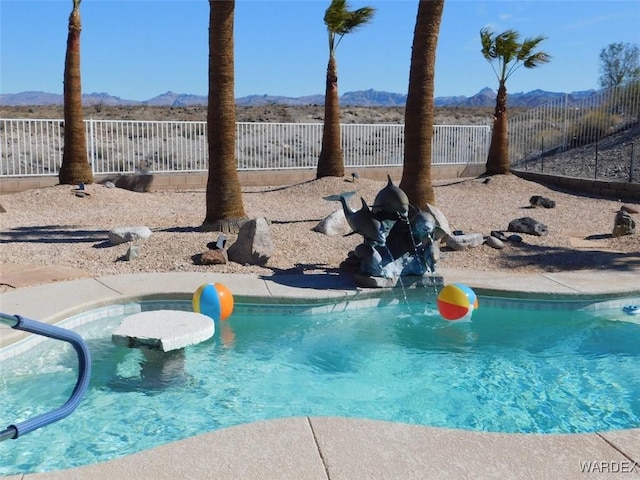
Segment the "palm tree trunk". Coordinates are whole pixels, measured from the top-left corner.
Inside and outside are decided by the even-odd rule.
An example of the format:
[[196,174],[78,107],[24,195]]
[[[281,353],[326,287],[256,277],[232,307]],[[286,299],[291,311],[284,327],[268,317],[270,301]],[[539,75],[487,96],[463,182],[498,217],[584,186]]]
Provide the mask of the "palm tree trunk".
[[403,172],[400,187],[407,195],[411,204],[424,208],[427,203],[434,205],[436,200],[431,177],[431,163],[434,114],[434,101],[435,58],[440,24],[445,0],[420,0],[413,41],[408,93],[405,111],[405,139]]
[[209,162],[206,198],[206,217],[202,226],[202,230],[235,233],[246,219],[242,198],[241,186],[238,178],[235,154],[236,132],[236,121],[234,89],[234,18],[235,0],[210,0],[209,57],[209,80],[207,126]]
[[318,163],[316,178],[330,176],[340,177],[344,176],[344,164],[340,138],[340,120],[337,69],[335,58],[332,54],[328,63],[326,79],[324,120],[322,144],[322,148]]
[[79,6],[81,0],[73,0],[74,6],[69,18],[67,43],[65,59],[64,80],[64,142],[62,164],[60,168],[58,177],[61,184],[67,184],[92,183],[94,178],[91,166],[88,161],[86,137],[83,114],[80,66],[80,46],[81,20]]
[[507,91],[505,83],[501,81],[497,94],[492,135],[486,166],[486,175],[502,174],[506,174],[510,172],[510,162],[508,148],[507,98]]

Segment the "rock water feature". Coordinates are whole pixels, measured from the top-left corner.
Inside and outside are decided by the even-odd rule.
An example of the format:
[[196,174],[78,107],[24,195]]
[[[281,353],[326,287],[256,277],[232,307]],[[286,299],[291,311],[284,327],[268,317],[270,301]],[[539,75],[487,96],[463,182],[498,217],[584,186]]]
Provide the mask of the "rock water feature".
[[437,235],[439,230],[436,220],[432,214],[410,206],[407,195],[388,177],[388,183],[377,195],[371,208],[361,197],[361,209],[352,210],[347,201],[356,193],[350,192],[325,197],[325,200],[341,202],[346,220],[353,233],[362,235],[363,243],[358,245],[341,265],[341,269],[353,272],[358,286],[371,287],[391,287],[399,285],[403,287],[417,283],[436,287],[443,285],[443,277],[434,271],[439,252]]

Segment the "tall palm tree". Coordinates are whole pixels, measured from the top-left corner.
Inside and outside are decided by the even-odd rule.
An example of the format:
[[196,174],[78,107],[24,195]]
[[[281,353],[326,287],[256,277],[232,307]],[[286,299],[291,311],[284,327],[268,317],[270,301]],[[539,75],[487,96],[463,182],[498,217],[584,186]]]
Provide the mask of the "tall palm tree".
[[62,164],[58,174],[60,184],[70,184],[93,183],[93,172],[88,160],[85,129],[83,114],[80,66],[80,38],[81,28],[80,6],[81,0],[73,0],[73,8],[69,18],[64,74],[64,142]]
[[[508,30],[497,35],[488,28],[484,28],[480,31],[482,56],[491,64],[499,83],[495,109],[492,136],[486,166],[486,175],[510,173],[510,162],[508,152],[507,99],[506,80],[521,66],[528,68],[533,68],[550,61],[551,56],[545,52],[536,50],[540,43],[547,37],[539,36],[524,39],[521,43],[519,33],[514,30]],[[497,70],[494,65],[493,61],[497,61]]]
[[440,26],[445,0],[420,0],[413,40],[408,93],[405,111],[405,138],[403,172],[400,187],[407,195],[411,204],[424,208],[426,203],[435,204],[435,195],[431,178],[431,160],[434,114],[434,87],[436,50]]
[[207,125],[209,163],[206,196],[206,216],[201,229],[208,231],[221,231],[227,233],[235,233],[246,219],[235,157],[236,129],[236,120],[234,90],[234,20],[235,0],[209,0],[210,9],[209,28],[209,75]]
[[325,12],[324,21],[327,27],[329,42],[329,58],[326,77],[323,135],[321,152],[318,162],[316,178],[331,176],[344,176],[344,168],[343,155],[340,143],[340,123],[337,66],[335,56],[335,52],[344,35],[351,33],[361,26],[371,21],[375,12],[373,7],[365,7],[350,11],[346,0],[332,0],[330,5]]

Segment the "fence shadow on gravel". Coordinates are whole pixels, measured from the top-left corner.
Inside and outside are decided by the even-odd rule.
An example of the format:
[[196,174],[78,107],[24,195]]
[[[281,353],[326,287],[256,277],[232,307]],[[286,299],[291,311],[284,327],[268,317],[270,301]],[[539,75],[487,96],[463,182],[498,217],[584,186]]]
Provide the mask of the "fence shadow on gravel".
[[71,226],[59,225],[42,225],[38,226],[19,227],[3,231],[0,235],[0,240],[3,243],[34,243],[57,244],[92,243],[104,241],[108,235],[108,231],[104,230],[97,230],[75,229]]
[[542,268],[548,272],[556,272],[594,269],[628,271],[633,271],[640,268],[640,251],[632,253],[623,253],[605,249],[578,249],[555,247],[549,247],[533,245],[524,242],[518,245],[509,248],[518,248],[520,252],[527,251],[527,255],[504,255],[503,262],[505,267],[514,268],[529,265],[535,265]]

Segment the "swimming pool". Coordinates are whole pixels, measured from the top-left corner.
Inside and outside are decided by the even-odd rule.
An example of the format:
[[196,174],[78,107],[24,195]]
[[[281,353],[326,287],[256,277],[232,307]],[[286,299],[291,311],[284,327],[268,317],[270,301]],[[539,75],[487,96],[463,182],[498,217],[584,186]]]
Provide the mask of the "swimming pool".
[[[217,323],[214,338],[172,357],[154,372],[140,351],[113,346],[109,336],[123,315],[151,309],[190,309],[190,302],[143,302],[105,307],[70,318],[63,324],[85,336],[92,354],[93,372],[88,395],[70,417],[17,439],[0,443],[0,474],[55,470],[108,460],[200,433],[263,419],[296,416],[346,416],[485,431],[553,433],[613,430],[640,426],[640,317],[625,315],[620,306],[639,299],[620,300],[585,306],[569,302],[537,302],[482,298],[470,322],[446,322],[439,316],[434,302],[395,302],[382,306],[311,315],[299,307],[239,305],[230,320]],[[11,400],[0,405],[0,417],[7,423],[24,419],[56,406],[66,399],[75,380],[75,356],[70,348],[47,339],[20,355],[3,360],[3,373],[0,397]]]

